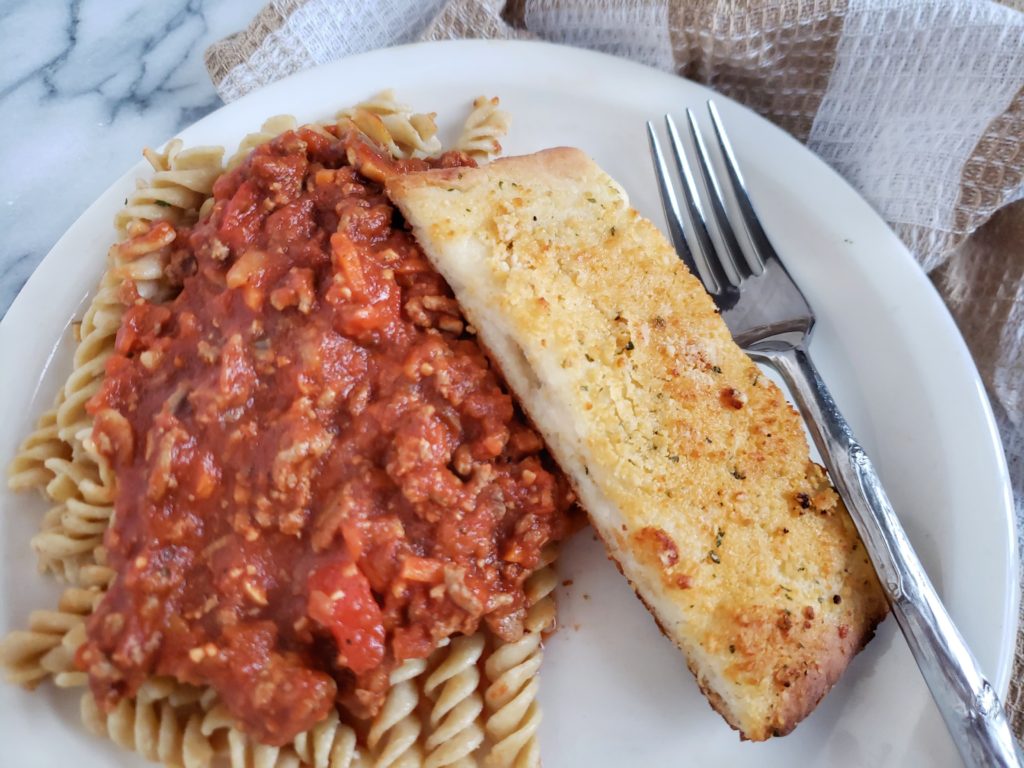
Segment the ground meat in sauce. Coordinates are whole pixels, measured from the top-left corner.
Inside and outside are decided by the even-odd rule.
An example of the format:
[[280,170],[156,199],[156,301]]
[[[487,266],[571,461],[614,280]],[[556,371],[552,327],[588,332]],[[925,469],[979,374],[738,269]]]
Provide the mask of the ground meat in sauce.
[[[182,290],[166,305],[135,299],[124,317],[102,389],[90,403],[96,442],[117,473],[115,518],[105,541],[118,576],[88,624],[88,639],[78,655],[100,707],[109,708],[155,673],[214,688],[241,725],[260,741],[280,745],[317,722],[337,703],[357,718],[372,715],[382,703],[389,672],[401,659],[426,656],[442,637],[475,631],[481,619],[502,638],[517,637],[524,610],[523,580],[537,565],[541,548],[568,533],[571,493],[466,327],[450,291],[409,235],[378,183],[388,174],[469,163],[462,155],[395,163],[350,133],[337,138],[303,128],[258,148],[242,166],[217,180],[212,213],[191,229],[179,228],[166,256]],[[168,236],[160,222],[138,239]]]

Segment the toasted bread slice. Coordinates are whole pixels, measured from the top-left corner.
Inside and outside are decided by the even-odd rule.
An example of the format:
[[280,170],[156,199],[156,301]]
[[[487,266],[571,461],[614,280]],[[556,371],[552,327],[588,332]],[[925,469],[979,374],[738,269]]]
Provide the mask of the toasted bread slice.
[[654,226],[630,208],[622,188],[580,151],[564,148],[500,160],[478,169],[454,168],[392,178],[387,187],[432,262],[449,282],[466,315],[576,489],[607,549],[668,637],[678,645],[712,706],[747,739],[760,740],[790,732],[820,701],[886,613],[886,602],[853,524],[822,469],[810,460],[800,419],[777,388],[736,345],[707,295]]

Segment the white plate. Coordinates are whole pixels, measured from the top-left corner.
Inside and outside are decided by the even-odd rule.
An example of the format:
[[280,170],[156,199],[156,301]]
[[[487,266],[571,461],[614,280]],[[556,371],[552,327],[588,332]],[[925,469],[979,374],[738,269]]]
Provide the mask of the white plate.
[[[857,194],[800,144],[756,115],[721,97],[717,99],[768,232],[820,317],[813,350],[834,394],[878,466],[890,496],[938,589],[983,667],[1005,694],[1016,628],[1017,566],[1010,494],[1002,452],[981,383],[967,350],[935,291],[896,237]],[[555,768],[631,766],[957,765],[956,753],[894,622],[890,618],[821,706],[792,735],[763,744],[743,743],[706,704],[684,664],[605,557],[588,530],[567,546],[559,576],[574,583],[558,593],[561,627],[548,646],[542,678],[543,723],[540,736],[546,764]],[[702,104],[712,93],[696,84],[608,56],[538,43],[460,42],[389,49],[351,58],[294,76],[219,110],[180,134],[187,145],[218,143],[231,146],[268,116],[282,112],[317,120],[388,85],[420,110],[437,110],[443,125],[460,121],[472,96],[497,93],[515,120],[505,149],[514,154],[560,144],[580,146],[622,183],[641,212],[663,224],[643,130],[644,120]],[[69,369],[67,331],[101,273],[113,216],[143,168],[141,162],[101,196],[61,239],[25,286],[0,326],[0,463],[6,463]],[[137,764],[132,758],[84,733],[77,723],[77,698],[45,688],[31,695],[5,685],[0,690],[0,739],[5,757],[23,767],[73,764],[78,768]],[[21,625],[31,608],[50,604],[58,590],[36,574],[28,543],[43,507],[40,501],[1,493],[0,632]]]

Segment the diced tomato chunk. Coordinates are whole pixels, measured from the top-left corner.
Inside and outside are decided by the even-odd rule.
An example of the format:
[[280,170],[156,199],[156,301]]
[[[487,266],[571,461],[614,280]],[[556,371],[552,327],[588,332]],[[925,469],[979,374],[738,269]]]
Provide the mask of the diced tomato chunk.
[[331,632],[338,646],[339,661],[358,675],[379,665],[383,660],[385,635],[381,610],[372,593],[369,583],[353,562],[338,562],[322,566],[311,574],[308,580],[309,596],[307,609],[310,617]]

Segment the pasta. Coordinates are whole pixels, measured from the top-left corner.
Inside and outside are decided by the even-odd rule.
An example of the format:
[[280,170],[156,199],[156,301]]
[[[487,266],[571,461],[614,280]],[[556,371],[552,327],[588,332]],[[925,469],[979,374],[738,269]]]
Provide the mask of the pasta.
[[55,406],[45,412],[40,418],[35,429],[24,439],[8,469],[8,485],[12,491],[23,491],[45,487],[54,477],[53,471],[46,466],[47,461],[58,459],[66,460],[70,458],[70,448],[60,437],[57,425],[57,411],[62,401],[62,392]]
[[553,549],[547,551],[541,568],[528,579],[526,587],[530,605],[525,622],[525,634],[520,640],[500,645],[493,651],[484,664],[484,672],[489,684],[483,694],[487,712],[485,728],[492,745],[485,759],[487,768],[523,768],[540,765],[539,745],[536,736],[541,717],[540,708],[536,700],[539,685],[537,675],[541,664],[543,635],[555,628],[555,611],[553,593],[557,580],[552,564],[557,553]]
[[216,751],[213,746],[220,735],[226,739],[226,761],[230,768],[286,768],[302,766],[310,766],[316,768],[354,768],[359,765],[362,757],[356,748],[356,735],[351,727],[341,723],[337,712],[333,711],[310,731],[300,734],[290,746],[278,747],[258,743],[236,727],[223,706],[218,704],[203,716],[199,732],[210,741],[210,751]]
[[70,687],[84,682],[84,677],[75,668],[73,662],[75,651],[84,639],[84,623],[102,597],[103,591],[112,574],[111,570],[100,566],[94,566],[81,571],[83,585],[67,588],[60,599],[56,610],[36,610],[29,616],[28,629],[11,632],[0,643],[0,663],[6,670],[10,681],[32,688],[51,676],[60,687]]
[[[81,698],[81,718],[90,730],[147,759],[186,768],[223,764],[235,768],[432,768],[472,766],[485,751],[488,766],[539,765],[535,732],[540,713],[534,700],[542,634],[553,626],[551,555],[545,555],[544,570],[527,581],[528,613],[524,638],[514,643],[492,645],[487,632],[453,638],[427,659],[409,659],[391,673],[384,705],[373,720],[353,728],[332,709],[328,716],[281,748],[261,744],[241,730],[211,689],[194,688],[169,678],[152,678],[105,714],[88,691]],[[110,248],[106,271],[80,325],[73,370],[56,400],[22,444],[8,471],[12,490],[41,489],[54,504],[42,518],[40,532],[31,540],[42,568],[69,584],[55,609],[32,612],[27,629],[11,632],[0,644],[0,661],[11,681],[31,688],[48,679],[59,687],[81,687],[88,678],[74,666],[75,653],[86,638],[86,623],[114,574],[106,565],[103,540],[113,512],[115,477],[92,441],[92,420],[85,406],[99,388],[125,311],[123,286],[128,283],[144,298],[159,303],[175,295],[166,271],[176,238],[175,225],[189,225],[209,211],[213,183],[224,169],[220,147],[186,148],[176,139],[162,152],[144,152],[154,171],[149,179],[141,180],[114,222],[124,241]],[[340,126],[353,125],[398,158],[434,156],[442,151],[433,114],[417,114],[386,90],[336,116]],[[481,161],[498,153],[508,122],[496,99],[477,99],[455,148]],[[295,119],[286,115],[269,118],[258,132],[247,135],[225,167],[236,167],[256,147],[297,126]]]
[[341,723],[337,711],[332,711],[327,718],[308,731],[296,738],[293,744],[293,749],[303,764],[312,768],[362,768],[368,765],[366,758],[357,748],[355,731],[348,725]]
[[113,477],[91,443],[92,422],[84,406],[99,388],[123,313],[121,285],[129,279],[140,295],[157,301],[168,293],[164,272],[175,229],[167,225],[149,228],[154,221],[182,222],[193,220],[221,170],[222,149],[207,147],[184,150],[176,139],[161,154],[148,150],[144,153],[154,170],[151,180],[142,181],[114,222],[123,235],[130,237],[148,231],[152,234],[129,245],[114,245],[108,255],[108,268],[78,329],[80,339],[75,351],[73,371],[61,391],[54,412],[43,417],[39,428],[24,444],[11,468],[11,486],[44,481],[47,495],[58,504],[43,518],[43,530],[31,541],[42,568],[73,584],[81,567],[98,562],[97,554],[113,507]]
[[391,687],[383,707],[374,720],[368,732],[367,743],[373,754],[374,768],[389,768],[389,766],[420,765],[422,759],[418,742],[422,724],[414,713],[420,697],[415,680],[426,670],[427,662],[423,659],[409,659],[390,674]]
[[130,225],[138,222],[169,221],[174,224],[187,223],[198,217],[201,204],[209,196],[212,185],[222,170],[223,149],[219,147],[199,147],[183,150],[181,140],[175,138],[162,153],[147,148],[143,154],[154,170],[151,178],[138,180],[136,191],[127,199],[125,207],[115,216],[115,224],[122,235],[127,233]]
[[176,684],[166,679],[153,679],[145,682],[134,699],[123,699],[112,712],[106,714],[100,710],[90,692],[85,693],[81,700],[81,717],[87,728],[97,735],[106,737],[122,748],[135,752],[148,759],[170,765],[198,765],[197,759],[209,761],[213,752],[196,751],[193,747],[189,754],[192,760],[185,760],[185,737],[188,714],[175,707],[169,696]]
[[40,532],[33,537],[31,544],[38,557],[40,569],[51,572],[65,583],[80,584],[79,574],[82,568],[102,562],[101,548],[104,534],[113,510],[111,487],[100,482],[97,467],[86,462],[56,461],[51,462],[56,478],[46,487],[51,498],[60,502],[43,517]]
[[281,134],[297,127],[297,120],[292,115],[278,115],[269,118],[264,122],[260,130],[246,135],[240,143],[238,149],[229,159],[226,166],[229,171],[241,163],[256,147],[269,141]]
[[461,133],[454,146],[458,150],[464,152],[477,161],[486,161],[500,153],[502,148],[499,140],[508,132],[509,124],[508,114],[498,108],[499,102],[497,97],[489,98],[480,95],[473,103],[473,109],[465,122]]
[[123,699],[109,715],[100,711],[90,691],[84,694],[81,703],[82,720],[94,734],[109,738],[120,746],[149,759],[186,768],[204,768],[216,759],[230,768],[368,768],[368,763],[356,747],[356,735],[352,728],[341,723],[335,711],[310,731],[302,734],[289,746],[279,747],[258,744],[236,728],[223,705],[190,686],[184,686],[169,678],[153,678],[145,683],[133,699]]
[[430,732],[424,744],[427,754],[423,768],[439,768],[458,764],[474,752],[482,743],[484,735],[479,719],[484,704],[478,690],[480,675],[477,663],[483,653],[485,638],[481,632],[474,635],[455,638],[444,652],[444,661],[426,678],[423,691],[432,703],[429,718]]
[[347,109],[340,111],[337,116],[339,122],[350,121],[365,134],[396,157],[424,157],[438,154],[442,148],[433,114],[414,114],[411,108],[398,102],[392,90],[384,90],[367,100]]

